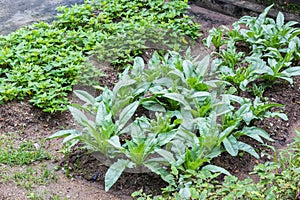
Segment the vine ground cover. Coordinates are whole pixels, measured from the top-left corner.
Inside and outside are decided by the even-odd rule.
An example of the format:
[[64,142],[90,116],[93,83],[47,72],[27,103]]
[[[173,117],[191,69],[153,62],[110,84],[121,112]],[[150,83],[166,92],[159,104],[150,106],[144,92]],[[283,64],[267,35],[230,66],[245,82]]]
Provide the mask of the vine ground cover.
[[[76,152],[71,156],[70,157],[70,163],[72,168],[75,172],[68,175],[76,174],[76,172],[80,175],[80,174],[91,180],[99,180],[103,181],[103,171],[99,171],[100,168],[97,167],[97,162],[89,160],[87,160],[91,158],[83,156],[81,151],[77,152]],[[126,189],[124,189],[128,184],[129,183],[125,181],[124,182],[125,178],[124,176],[123,178],[119,184],[115,186],[113,191],[119,190],[121,193],[126,191]],[[293,89],[291,86],[286,85],[287,92],[289,87],[290,88],[292,92],[296,87],[296,92],[299,85],[297,78]],[[3,117],[6,123],[11,122],[13,126],[8,126],[7,129],[14,128],[13,127],[17,121],[13,122],[14,121],[9,121],[12,119],[7,119],[7,117]],[[81,174],[83,172],[82,169],[86,169],[87,168],[93,169],[90,172],[85,175]],[[279,99],[276,95],[272,94],[272,98],[277,99],[280,101],[289,102],[288,99]],[[147,183],[142,183],[141,177],[136,180],[141,181],[141,183],[140,184],[146,187]],[[28,126],[26,124],[24,127],[28,128],[26,131],[31,128],[32,128],[33,125]],[[96,167],[92,168],[89,164],[94,163]],[[293,106],[297,106],[297,101],[293,100],[296,102],[294,102]],[[295,97],[297,100],[297,93],[292,95],[296,96]],[[240,166],[232,165],[238,167],[239,169],[243,167]],[[95,176],[95,172],[99,173],[98,176]],[[278,134],[275,128],[274,134]],[[3,107],[4,110],[8,107],[4,106]],[[81,166],[80,166],[83,162],[85,166]],[[27,121],[26,117],[22,120]],[[296,113],[295,117],[298,118],[297,113]],[[51,121],[51,117],[47,120]],[[271,91],[273,92],[277,90],[276,89]],[[12,107],[15,105],[17,106],[17,104],[13,104]],[[43,118],[44,113],[42,116],[38,116]],[[245,163],[245,160],[240,161]],[[292,98],[290,102],[293,102]],[[272,129],[275,126],[271,126]],[[62,127],[56,127],[59,129]],[[129,180],[133,178],[130,178],[126,180]],[[275,122],[270,122],[274,124]],[[277,125],[279,123],[277,122],[276,122]],[[279,88],[277,89],[281,89],[283,88]],[[286,92],[286,90],[282,91]],[[113,75],[116,76],[116,74]]]

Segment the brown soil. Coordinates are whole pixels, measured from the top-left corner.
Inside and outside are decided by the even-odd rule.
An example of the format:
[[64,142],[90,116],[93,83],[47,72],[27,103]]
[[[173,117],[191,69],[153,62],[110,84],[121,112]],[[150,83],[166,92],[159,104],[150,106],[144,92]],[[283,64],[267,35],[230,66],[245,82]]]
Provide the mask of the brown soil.
[[[78,147],[73,150],[69,155],[65,155],[59,152],[62,146],[60,139],[54,139],[49,141],[44,141],[43,146],[52,156],[51,160],[43,161],[51,171],[50,172],[57,175],[57,181],[49,181],[46,186],[35,185],[31,190],[27,190],[21,187],[17,187],[13,180],[7,181],[3,181],[0,175],[0,199],[27,199],[31,193],[40,194],[42,199],[53,199],[54,195],[69,199],[83,200],[88,199],[131,199],[130,194],[133,192],[142,188],[145,192],[158,193],[165,184],[159,177],[154,174],[134,174],[124,173],[119,180],[108,193],[104,193],[104,175],[107,169],[93,157]],[[0,106],[0,135],[15,134],[14,139],[16,143],[23,141],[30,140],[39,143],[47,137],[59,130],[71,128],[75,126],[74,122],[69,112],[50,114],[45,113],[29,104],[26,100],[22,101],[16,101]],[[290,120],[286,122],[276,118],[258,122],[259,126],[267,130],[275,141],[273,144],[277,149],[286,147],[291,142],[294,135],[294,129],[299,128],[300,111],[300,77],[297,77],[293,86],[286,84],[276,85],[265,92],[265,96],[273,102],[281,103],[286,105],[284,109]],[[225,153],[221,158],[215,159],[213,162],[227,169],[233,174],[242,178],[247,177],[252,170],[254,165],[261,162],[271,159],[267,156],[262,156],[262,160],[258,160],[246,154],[242,157],[233,158]],[[224,16],[219,14],[209,15],[210,11],[206,11],[193,6],[192,5],[191,14],[195,15],[198,22],[202,25],[201,29],[205,36],[210,28],[222,25],[229,25],[233,22],[234,18]],[[107,76],[101,78],[100,83],[104,86],[111,88],[118,78],[117,70],[106,67],[103,71]],[[11,168],[5,165],[0,165],[1,174],[15,171],[22,170],[27,166],[21,167]],[[204,54],[208,52],[199,42],[195,52]],[[245,140],[249,142],[259,150],[270,153],[265,147],[259,146],[253,141]],[[29,166],[34,167],[39,165],[39,163],[34,163]],[[58,165],[59,171],[54,170]],[[94,61],[93,65],[98,65]]]

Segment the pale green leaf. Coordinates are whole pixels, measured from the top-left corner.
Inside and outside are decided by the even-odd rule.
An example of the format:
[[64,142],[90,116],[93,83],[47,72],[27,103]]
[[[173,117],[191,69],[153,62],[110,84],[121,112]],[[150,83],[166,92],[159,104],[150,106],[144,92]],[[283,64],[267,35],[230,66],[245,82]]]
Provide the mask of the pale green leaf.
[[205,76],[207,72],[208,72],[210,60],[210,56],[208,55],[206,56],[202,59],[202,60],[197,63],[197,65],[196,72],[198,76],[206,77]]
[[239,148],[238,143],[238,142],[235,137],[231,136],[230,136],[226,138],[224,138],[223,143],[226,150],[229,154],[233,156],[237,156]]
[[185,99],[185,98],[182,94],[176,93],[167,93],[163,95],[165,97],[171,99],[180,103],[183,105],[184,105],[184,109],[190,110],[191,108],[189,104]]
[[94,105],[95,103],[95,98],[87,92],[82,90],[75,90],[74,93],[78,98],[85,102],[89,105]]
[[72,106],[68,106],[68,108],[72,115],[75,120],[81,125],[83,125],[83,123],[84,121],[88,121],[88,119],[85,114],[78,109]]
[[127,167],[132,168],[133,164],[128,160],[119,159],[118,161],[111,165],[107,172],[106,171],[105,178],[105,191],[108,191],[116,182],[125,169]]
[[80,133],[76,130],[62,130],[60,131],[59,131],[51,135],[52,136],[47,137],[47,139],[51,139],[56,138],[65,137],[72,134],[76,134]]
[[136,81],[132,79],[122,79],[124,80],[120,80],[115,86],[113,90],[113,94],[116,95],[117,95],[118,91],[123,87],[133,85],[135,82],[136,84]]
[[270,138],[269,134],[265,131],[264,130],[257,127],[244,127],[241,132],[242,132],[242,134],[250,137],[262,143],[263,143],[262,139],[261,138],[262,136],[265,140],[266,139],[270,141],[274,141],[274,140]]
[[221,167],[213,165],[207,165],[203,167],[202,166],[202,170],[206,170],[210,171],[214,173],[222,173],[227,175],[231,175],[230,172],[229,172],[225,169]]
[[282,12],[279,12],[276,19],[276,24],[279,28],[283,26],[284,24],[284,16]]
[[144,64],[145,66],[144,61],[141,57],[136,57],[134,60],[134,62],[132,70],[132,74],[134,74],[136,76],[141,75],[143,70],[144,70]]
[[239,141],[238,144],[239,150],[245,151],[246,152],[258,159],[259,159],[259,156],[253,147],[245,143]]
[[156,149],[155,152],[156,152],[171,164],[176,162],[175,161],[175,160],[172,153],[166,150],[162,149]]
[[97,113],[96,116],[96,125],[100,126],[104,124],[106,120],[107,122],[108,118],[108,117],[112,116],[108,114],[106,108],[103,102],[101,102],[98,107]]
[[132,117],[134,114],[139,105],[139,101],[136,101],[127,106],[123,109],[119,116],[119,120],[117,122],[119,130],[121,130]]

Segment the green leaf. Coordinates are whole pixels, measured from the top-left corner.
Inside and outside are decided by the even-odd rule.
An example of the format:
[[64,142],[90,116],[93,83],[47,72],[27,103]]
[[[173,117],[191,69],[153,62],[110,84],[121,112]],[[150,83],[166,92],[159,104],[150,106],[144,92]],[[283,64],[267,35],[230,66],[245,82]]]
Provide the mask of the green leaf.
[[82,90],[75,90],[74,93],[75,95],[83,101],[84,101],[89,104],[92,105],[96,104],[95,103],[95,98],[87,92]]
[[182,94],[176,93],[167,93],[163,95],[165,97],[171,99],[180,103],[183,105],[184,105],[184,109],[189,110],[191,110],[191,108],[189,104],[185,99],[185,98]]
[[123,87],[133,85],[135,82],[136,84],[136,81],[132,79],[123,79],[125,80],[120,80],[114,87],[113,92],[114,96],[116,96],[119,90]]
[[192,62],[188,60],[184,60],[182,64],[183,69],[184,73],[186,79],[192,76],[193,72],[193,66]]
[[166,112],[166,111],[165,107],[159,104],[154,101],[150,102],[148,101],[146,101],[142,103],[143,107],[150,111],[157,112],[164,112],[162,113]]
[[225,169],[221,167],[213,165],[207,165],[203,167],[202,166],[202,170],[206,170],[210,171],[214,173],[222,173],[230,176],[231,175],[230,172],[229,172]]
[[56,138],[65,137],[72,134],[76,134],[80,133],[76,130],[62,130],[60,131],[59,131],[51,135],[52,136],[47,137],[47,139],[51,139]]
[[139,101],[136,101],[127,106],[123,109],[119,116],[119,118],[117,122],[119,130],[121,130],[132,117],[134,114],[139,105]]
[[242,134],[250,137],[258,141],[259,142],[263,143],[262,139],[261,138],[262,136],[265,140],[266,139],[270,141],[274,141],[274,140],[270,138],[269,134],[265,131],[264,130],[257,127],[244,127],[241,132],[242,132]]
[[75,120],[81,125],[85,124],[84,123],[84,121],[88,121],[88,119],[85,114],[78,109],[72,106],[68,106],[68,108],[72,115]]
[[259,159],[259,156],[253,147],[243,142],[240,142],[239,140],[238,144],[239,150],[245,151],[246,152],[258,159]]
[[110,119],[111,119],[111,114],[107,113],[106,107],[104,103],[105,102],[101,102],[98,107],[97,113],[96,116],[96,124],[97,126],[101,126]]
[[295,76],[300,76],[300,66],[294,66],[296,67],[291,67],[281,72],[282,73],[288,76],[288,77]]
[[233,156],[237,156],[239,148],[237,139],[233,136],[232,135],[226,138],[224,138],[223,143],[226,150],[229,154]]
[[282,12],[279,12],[276,19],[276,24],[280,29],[284,24],[284,16]]
[[133,68],[132,69],[132,73],[136,76],[141,75],[144,69],[144,60],[140,57],[136,57],[134,60]]
[[205,92],[199,91],[201,92],[196,92],[191,95],[191,98],[204,97],[209,97],[211,94],[209,92]]
[[190,199],[191,195],[190,188],[188,186],[184,186],[186,187],[180,189],[179,192],[180,198],[183,199]]
[[125,169],[126,167],[131,168],[133,167],[133,163],[132,163],[128,160],[119,159],[118,161],[112,164],[108,170],[105,175],[105,191],[107,192],[116,182]]
[[162,149],[158,149],[154,151],[156,152],[160,155],[171,164],[176,162],[175,161],[175,160],[172,153],[166,150]]
[[63,144],[73,140],[76,139],[75,141],[78,141],[76,143],[80,141],[78,140],[77,139],[81,137],[81,134],[72,134],[70,135],[69,135],[63,139],[62,144],[63,142]]
[[198,76],[200,76],[205,77],[208,70],[209,65],[210,61],[210,56],[208,55],[206,56],[202,59],[202,60],[197,63],[196,74],[197,72]]

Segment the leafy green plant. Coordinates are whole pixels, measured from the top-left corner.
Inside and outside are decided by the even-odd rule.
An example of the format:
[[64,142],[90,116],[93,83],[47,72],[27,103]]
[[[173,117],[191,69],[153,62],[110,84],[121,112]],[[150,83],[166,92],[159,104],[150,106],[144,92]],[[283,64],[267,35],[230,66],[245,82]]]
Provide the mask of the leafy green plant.
[[[234,176],[225,176],[224,181],[221,183],[215,178],[219,176],[219,173],[211,173],[209,170],[203,169],[192,175],[193,178],[188,179],[187,186],[182,190],[175,190],[169,187],[163,188],[164,194],[157,196],[147,195],[141,190],[133,193],[132,196],[136,199],[142,200],[144,199],[148,200],[177,199],[244,199],[295,199],[299,192],[299,182],[300,178],[299,167],[299,132],[295,131],[298,135],[295,139],[295,141],[290,149],[280,153],[279,157],[274,157],[274,162],[269,162],[255,166],[254,171],[250,174],[256,174],[259,178],[259,182],[254,182],[250,177],[243,180],[238,180],[238,178]],[[173,170],[173,174],[180,175]],[[181,176],[181,180],[188,177],[183,177]]]
[[[61,7],[57,9],[60,13],[52,24],[48,24],[44,22],[37,23],[20,29],[7,36],[0,36],[0,104],[16,99],[23,99],[28,96],[31,103],[36,106],[41,108],[46,112],[54,112],[66,110],[69,103],[68,94],[72,91],[72,87],[78,83],[90,85],[98,84],[97,79],[103,75],[100,70],[89,64],[87,56],[94,54],[96,49],[100,50],[101,45],[108,44],[110,49],[105,48],[106,57],[110,58],[109,52],[115,52],[120,50],[118,46],[111,45],[111,41],[115,39],[120,42],[118,38],[120,34],[127,33],[131,38],[127,44],[132,46],[130,51],[125,51],[116,57],[113,57],[112,63],[127,63],[136,55],[141,53],[145,46],[146,38],[150,43],[159,39],[164,46],[164,42],[172,45],[176,43],[172,41],[178,34],[181,41],[184,36],[195,38],[199,35],[199,26],[184,14],[188,6],[186,1],[176,1],[168,3],[161,1],[154,2],[150,1],[145,2],[136,0],[135,3],[116,0],[112,1],[86,1],[82,4],[77,4],[71,7]],[[175,34],[169,38],[160,36],[154,33],[157,27]],[[147,35],[138,42],[138,37],[142,37],[144,32]],[[142,11],[147,16],[139,16]],[[152,21],[154,22],[147,27],[147,23]],[[123,46],[127,46],[126,40],[124,41]],[[147,10],[148,5],[152,8]],[[137,34],[140,30],[142,34]]]
[[[158,53],[154,53],[147,66],[141,57],[136,57],[132,67],[127,67],[121,75],[119,81],[112,90],[102,87],[102,94],[96,98],[84,91],[75,91],[76,95],[86,103],[82,105],[74,105],[68,107],[74,118],[83,130],[61,130],[48,138],[65,137],[63,142],[71,142],[70,147],[78,142],[82,142],[86,148],[94,152],[99,152],[111,161],[107,164],[109,168],[105,177],[105,189],[109,190],[124,171],[133,170],[140,172],[153,171],[169,184],[169,190],[175,190],[179,187],[182,192],[189,190],[189,181],[197,171],[202,169],[229,174],[225,169],[209,164],[210,160],[226,151],[233,156],[237,156],[239,151],[244,151],[259,159],[258,153],[253,147],[239,140],[239,136],[248,136],[262,143],[263,139],[272,140],[267,133],[251,124],[255,120],[277,116],[284,118],[287,116],[279,112],[268,112],[272,107],[282,106],[278,104],[266,104],[257,99],[253,103],[248,99],[223,93],[227,85],[224,81],[209,79],[209,56],[199,61],[192,58],[189,49],[183,59],[178,52],[170,52],[161,57]],[[241,106],[239,107],[232,106],[237,103]]]
[[[293,27],[298,22],[290,22],[284,23],[284,16],[280,11],[275,20],[266,16],[272,6],[268,6],[259,17],[244,16],[237,22],[233,24],[233,30],[228,29],[224,32],[224,36],[221,40],[221,35],[218,35],[216,30],[212,31],[209,37],[209,41],[215,38],[216,48],[218,48],[221,43],[226,44],[226,48],[221,51],[222,52],[216,51],[217,58],[214,63],[220,74],[221,79],[234,84],[239,89],[243,91],[247,91],[258,94],[262,97],[265,89],[275,83],[281,80],[285,80],[292,84],[294,76],[300,76],[300,70],[299,66],[292,66],[299,58],[299,39],[298,35],[300,34],[299,28]],[[260,88],[256,87],[259,83]],[[250,86],[254,84],[254,88]]]
[[[208,37],[205,38],[203,42],[209,49],[211,46],[212,43],[216,49],[216,52],[219,52],[221,46],[227,43],[227,41],[223,39],[223,32],[224,32],[223,28],[217,27],[219,28],[211,28],[213,29],[209,30],[209,34]],[[224,28],[226,28],[225,26]]]

